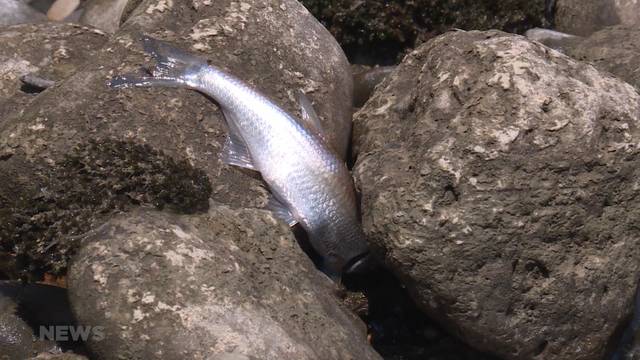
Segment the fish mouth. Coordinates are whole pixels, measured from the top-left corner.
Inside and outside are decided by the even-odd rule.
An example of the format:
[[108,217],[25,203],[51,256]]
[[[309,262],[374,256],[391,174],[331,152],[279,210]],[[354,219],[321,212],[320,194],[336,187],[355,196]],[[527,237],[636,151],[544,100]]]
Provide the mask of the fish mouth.
[[375,267],[371,258],[369,251],[363,253],[356,256],[347,262],[343,268],[343,273],[348,274],[360,274],[368,272]]

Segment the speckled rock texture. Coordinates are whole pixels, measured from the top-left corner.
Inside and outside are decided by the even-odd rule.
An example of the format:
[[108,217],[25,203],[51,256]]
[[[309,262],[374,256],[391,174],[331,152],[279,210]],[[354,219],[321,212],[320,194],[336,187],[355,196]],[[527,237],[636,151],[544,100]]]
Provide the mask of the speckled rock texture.
[[28,6],[23,0],[0,0],[0,27],[19,24],[43,22],[47,20],[45,15]]
[[[178,204],[181,212],[202,211],[200,204],[211,196],[218,201],[237,207],[259,207],[265,203],[267,193],[258,177],[223,164],[217,159],[226,134],[221,114],[212,101],[194,91],[169,89],[132,89],[119,91],[108,88],[106,83],[113,75],[136,71],[143,64],[148,64],[139,41],[142,33],[172,42],[207,59],[252,84],[290,111],[298,111],[292,91],[302,88],[313,101],[331,139],[340,152],[346,152],[351,126],[352,82],[348,61],[331,35],[295,0],[210,1],[202,0],[183,2],[164,0],[145,0],[136,7],[118,32],[88,61],[80,72],[41,94],[16,116],[4,120],[0,125],[0,240],[5,251],[17,251],[18,258],[29,273],[40,271],[64,272],[66,260],[73,249],[68,239],[87,231],[91,225],[115,210],[126,210],[130,205],[153,204],[154,199],[165,198],[160,204]],[[149,197],[143,193],[150,182],[157,191]],[[124,179],[133,187],[121,186],[117,179]],[[203,186],[203,177],[209,180],[211,187]],[[129,183],[127,171],[137,180]],[[93,160],[100,158],[107,162],[106,166]],[[95,188],[101,196],[91,196]]]
[[572,46],[567,47],[567,54],[579,60],[587,62],[592,64],[600,70],[609,72],[621,79],[640,89],[640,27],[612,26],[596,32],[584,40],[577,42]]
[[70,298],[80,322],[99,323],[105,327],[105,341],[87,343],[98,359],[328,359],[381,359],[367,342],[364,324],[338,302],[335,285],[325,276],[316,270],[312,263],[300,249],[288,228],[274,219],[270,213],[260,210],[233,210],[224,206],[212,205],[207,214],[188,216],[141,210],[114,218],[94,231],[89,237],[71,266],[69,274]]
[[447,32],[408,55],[395,73],[378,86],[373,96],[355,116],[355,175],[362,194],[363,223],[374,250],[402,281],[421,308],[471,345],[506,359],[602,359],[607,343],[631,312],[640,263],[640,228],[636,227],[640,212],[639,185],[640,97],[632,86],[525,38],[498,32]]
[[556,0],[555,25],[556,29],[560,31],[578,35],[587,36],[594,32],[609,26],[618,24],[627,26],[636,27],[640,27],[640,1],[636,0]]
[[0,125],[8,117],[17,115],[35,96],[22,91],[21,76],[32,73],[44,78],[54,81],[61,81],[76,73],[87,61],[93,60],[96,52],[106,42],[107,38],[104,33],[93,28],[63,23],[45,23],[41,24],[25,24],[6,27],[0,29],[0,82]]

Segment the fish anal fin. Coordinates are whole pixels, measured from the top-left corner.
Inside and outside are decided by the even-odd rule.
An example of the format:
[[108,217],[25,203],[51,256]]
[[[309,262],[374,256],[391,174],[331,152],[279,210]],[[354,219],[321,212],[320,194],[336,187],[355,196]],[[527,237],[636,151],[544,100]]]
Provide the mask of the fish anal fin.
[[272,195],[270,195],[266,205],[267,209],[272,212],[274,216],[283,221],[288,225],[292,227],[298,223],[298,222],[293,216],[285,204],[284,204]]

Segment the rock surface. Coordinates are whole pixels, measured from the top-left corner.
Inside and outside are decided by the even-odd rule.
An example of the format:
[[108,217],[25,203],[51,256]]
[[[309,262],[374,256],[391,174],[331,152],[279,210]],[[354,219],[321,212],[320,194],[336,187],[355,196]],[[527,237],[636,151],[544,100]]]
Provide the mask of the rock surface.
[[587,36],[594,32],[609,26],[619,24],[627,26],[640,26],[640,2],[636,0],[556,0],[555,23],[555,28],[560,31],[583,36]]
[[0,85],[0,125],[7,117],[14,116],[26,107],[35,96],[26,92],[20,80],[21,76],[33,73],[40,77],[54,81],[61,81],[76,73],[86,62],[93,60],[96,52],[106,42],[107,38],[103,33],[92,28],[72,24],[56,23],[45,23],[41,24],[27,24],[11,26],[0,30]]
[[360,65],[352,65],[354,90],[353,106],[359,108],[363,106],[372,94],[376,86],[386,78],[391,72],[395,70],[396,66],[380,66],[372,67]]
[[108,33],[115,33],[119,28],[121,23],[125,20],[132,7],[134,7],[135,3],[140,3],[136,0],[92,0],[87,2],[80,20],[81,23],[98,28]]
[[99,359],[138,358],[244,359],[381,359],[367,343],[364,325],[352,313],[341,306],[335,295],[335,285],[317,270],[298,246],[288,227],[277,222],[268,212],[259,210],[234,210],[214,204],[206,215],[184,216],[141,210],[112,219],[89,235],[69,271],[70,298],[80,323],[100,324],[105,327],[106,338],[102,341],[89,341],[88,345]]
[[579,60],[590,63],[601,70],[609,72],[640,89],[640,45],[640,27],[613,26],[599,31],[593,34],[584,40],[576,43],[572,46],[567,47],[567,54]]
[[630,314],[640,265],[640,229],[635,225],[640,212],[638,193],[640,97],[632,86],[525,38],[498,32],[457,32],[451,32],[424,45],[405,58],[399,69],[378,86],[375,94],[355,116],[355,175],[362,194],[363,223],[374,250],[405,284],[421,308],[475,347],[509,359],[601,359],[609,339]]
[[46,16],[27,5],[24,1],[18,0],[0,0],[0,27],[19,24],[30,23],[37,23],[46,21]]
[[[267,194],[259,180],[237,169],[222,164],[217,158],[226,134],[221,114],[207,98],[192,91],[171,89],[134,89],[119,91],[109,89],[105,84],[113,75],[134,71],[146,62],[138,39],[141,33],[168,40],[196,53],[254,85],[288,110],[297,111],[292,90],[302,88],[316,103],[316,108],[332,141],[341,153],[346,151],[351,123],[352,83],[348,62],[330,34],[296,1],[255,0],[250,2],[196,0],[188,3],[160,0],[146,0],[139,4],[123,26],[81,71],[52,89],[41,94],[19,115],[0,123],[0,238],[5,249],[13,250],[18,243],[18,254],[31,269],[64,271],[69,252],[68,235],[75,236],[86,231],[102,217],[116,210],[143,203],[177,205],[182,212],[200,211],[211,193],[216,200],[238,207],[263,206]],[[150,195],[144,193],[150,182],[155,191]]]

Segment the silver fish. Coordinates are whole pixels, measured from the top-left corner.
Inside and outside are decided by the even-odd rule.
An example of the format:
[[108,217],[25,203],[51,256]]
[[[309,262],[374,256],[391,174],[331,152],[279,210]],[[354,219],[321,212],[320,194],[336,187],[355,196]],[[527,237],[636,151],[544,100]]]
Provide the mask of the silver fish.
[[268,206],[279,217],[292,226],[298,222],[305,229],[314,250],[323,257],[323,271],[338,282],[343,272],[361,271],[370,265],[368,246],[358,219],[355,191],[352,177],[344,161],[333,151],[324,138],[320,123],[308,99],[299,91],[298,96],[303,116],[298,120],[247,84],[215,67],[208,65],[206,61],[152,38],[146,36],[142,38],[145,51],[155,59],[156,65],[149,76],[126,75],[114,77],[109,84],[115,88],[132,87],[183,87],[199,91],[213,98],[222,109],[228,130],[228,135],[221,154],[223,161],[228,164],[259,171],[273,194]]

